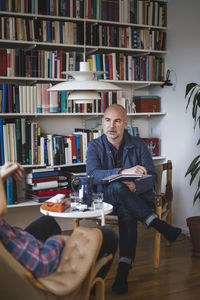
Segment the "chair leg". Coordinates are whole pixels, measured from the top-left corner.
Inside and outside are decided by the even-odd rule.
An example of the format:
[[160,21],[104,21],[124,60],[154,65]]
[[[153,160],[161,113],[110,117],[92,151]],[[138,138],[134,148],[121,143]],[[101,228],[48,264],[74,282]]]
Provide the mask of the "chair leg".
[[[172,215],[172,204],[170,203],[168,203],[168,213],[166,217],[166,222],[171,225]],[[172,244],[167,240],[166,241],[166,245],[169,246]]]
[[102,278],[98,277],[97,277],[93,283],[93,286],[95,286],[95,300],[104,300],[105,298],[105,289],[104,280]]
[[[154,244],[154,267],[155,269],[159,268],[160,262],[160,245],[161,235],[160,233],[156,231],[155,233]],[[162,205],[158,205],[157,207],[156,205],[156,212],[159,218],[161,219],[162,209]]]
[[157,269],[159,268],[160,262],[160,246],[161,234],[158,232],[155,233],[154,244],[154,268]]

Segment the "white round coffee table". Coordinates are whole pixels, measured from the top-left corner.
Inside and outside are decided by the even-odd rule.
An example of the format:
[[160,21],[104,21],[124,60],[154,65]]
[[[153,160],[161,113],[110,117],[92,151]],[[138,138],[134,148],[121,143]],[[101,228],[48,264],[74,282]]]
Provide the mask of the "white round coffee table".
[[69,208],[62,212],[54,212],[45,210],[41,207],[40,206],[40,211],[42,214],[51,216],[56,217],[66,218],[73,219],[73,224],[74,230],[78,225],[79,227],[79,221],[82,219],[98,219],[98,217],[101,221],[101,225],[105,225],[105,215],[109,214],[112,212],[113,208],[114,207],[110,204],[103,202],[103,208],[101,209],[93,209],[85,211],[75,211],[70,209],[72,208]]

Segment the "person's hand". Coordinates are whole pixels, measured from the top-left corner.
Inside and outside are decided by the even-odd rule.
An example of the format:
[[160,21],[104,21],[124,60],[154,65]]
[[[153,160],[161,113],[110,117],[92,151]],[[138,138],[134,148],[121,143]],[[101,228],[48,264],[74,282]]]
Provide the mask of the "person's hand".
[[122,181],[129,189],[131,192],[135,192],[136,190],[136,186],[134,182],[132,181]]
[[9,162],[2,166],[0,170],[0,175],[2,179],[2,180],[6,180],[9,176],[11,176],[17,181],[21,180],[23,176],[23,170],[24,170],[22,166],[18,163],[14,162]]
[[147,171],[145,167],[138,165],[135,166],[127,169],[125,169],[121,170],[120,173],[121,174],[142,174],[146,175],[147,173]]

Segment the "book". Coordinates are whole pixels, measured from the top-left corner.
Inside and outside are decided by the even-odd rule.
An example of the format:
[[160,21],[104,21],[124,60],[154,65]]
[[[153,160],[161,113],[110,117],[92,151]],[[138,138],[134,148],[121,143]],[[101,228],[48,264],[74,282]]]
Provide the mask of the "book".
[[105,183],[110,183],[116,181],[130,181],[145,179],[152,176],[152,175],[135,174],[118,174],[114,175],[111,175],[102,179],[102,182]]
[[58,193],[61,194],[69,194],[73,191],[70,189],[63,188],[65,189],[63,189],[59,188],[54,190],[52,188],[52,190],[32,191],[27,191],[33,194],[31,195],[34,195],[40,197],[44,197],[57,195]]
[[[51,168],[47,167],[49,168],[44,167],[46,168],[32,169],[31,173],[36,173],[45,172],[56,171],[56,169],[55,168]],[[57,168],[57,170],[60,170],[60,168]]]
[[54,181],[59,179],[59,178],[58,174],[57,176],[53,176],[34,178],[26,178],[26,183],[32,185],[36,183],[50,181]]
[[3,165],[5,161],[4,158],[4,145],[3,130],[3,121],[4,120],[0,119],[0,144],[1,154],[0,159],[1,165]]
[[0,65],[0,76],[5,76],[7,75],[8,77],[7,72],[7,53],[6,49],[0,49],[1,64]]
[[58,181],[56,180],[52,181],[49,181],[36,183],[33,185],[29,185],[30,189],[36,191],[36,190],[40,190],[52,188],[58,188]]
[[25,177],[28,178],[39,178],[51,176],[58,176],[59,174],[59,172],[57,171],[46,171],[44,172],[38,172],[32,173],[34,172],[27,173]]

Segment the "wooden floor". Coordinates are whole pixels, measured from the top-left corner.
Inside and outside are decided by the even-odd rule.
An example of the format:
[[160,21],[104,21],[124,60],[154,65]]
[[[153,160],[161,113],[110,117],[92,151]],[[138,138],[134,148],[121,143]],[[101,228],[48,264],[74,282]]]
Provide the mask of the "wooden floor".
[[106,278],[106,300],[122,299],[131,300],[155,300],[159,299],[166,300],[200,300],[200,257],[196,257],[192,255],[191,244],[189,238],[183,235],[180,236],[175,243],[170,246],[166,246],[163,239],[161,243],[161,261],[160,268],[157,270],[153,269],[153,244],[154,230],[146,230],[141,224],[139,226],[137,253],[135,263],[133,268],[130,272],[129,279],[129,292],[122,296],[117,295],[112,292],[111,288],[117,267],[118,254],[115,258],[114,262],[110,271]]

